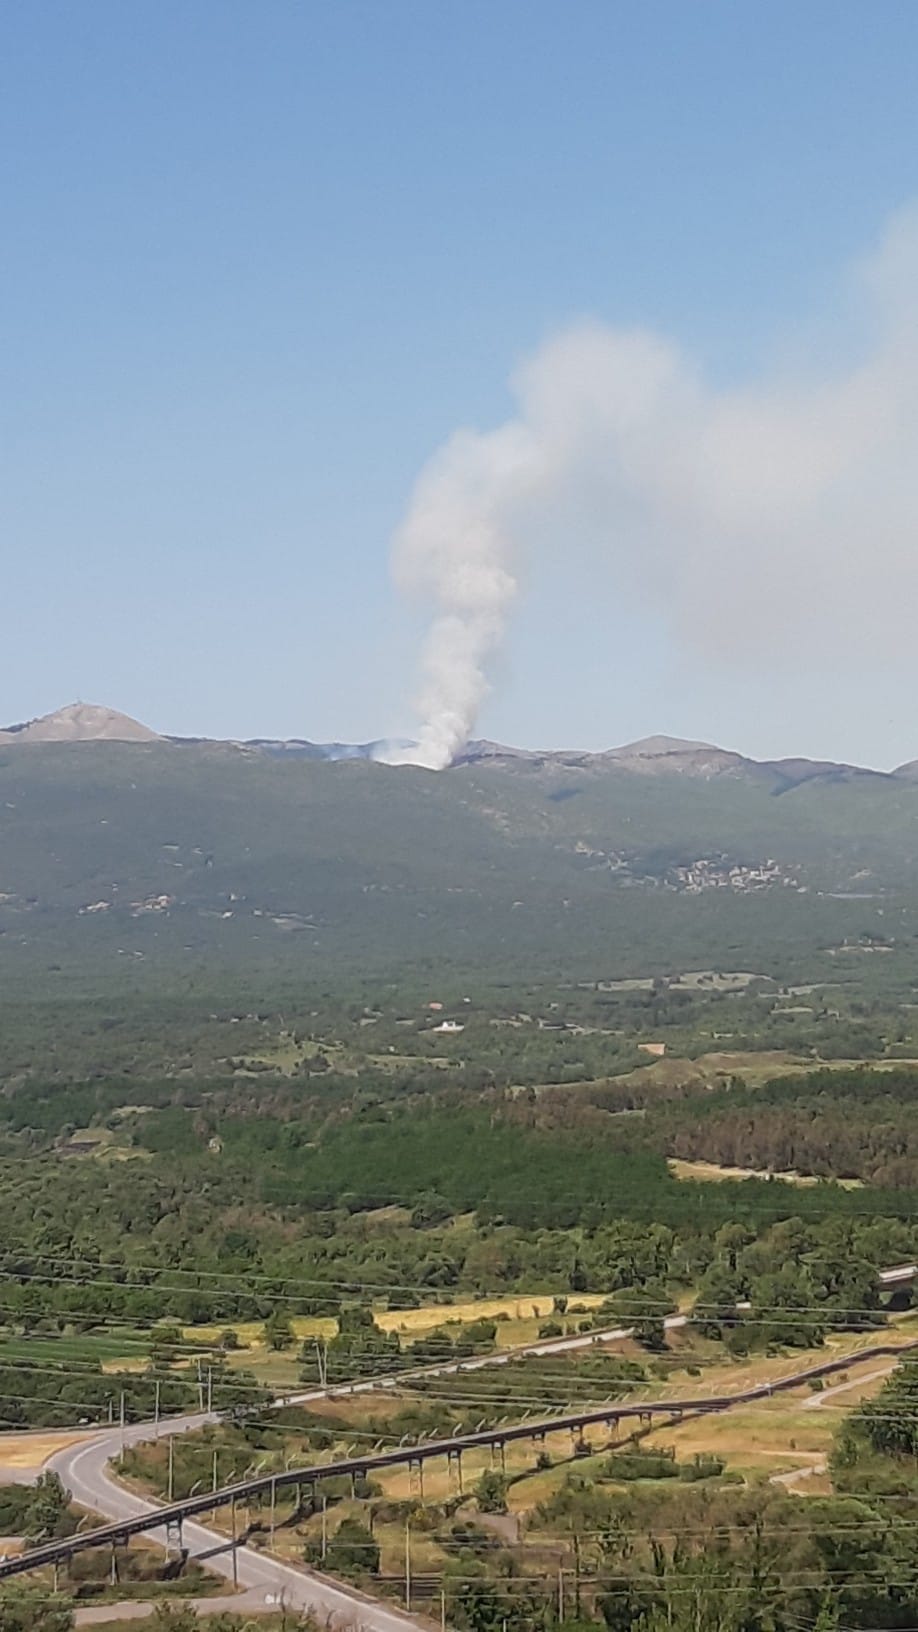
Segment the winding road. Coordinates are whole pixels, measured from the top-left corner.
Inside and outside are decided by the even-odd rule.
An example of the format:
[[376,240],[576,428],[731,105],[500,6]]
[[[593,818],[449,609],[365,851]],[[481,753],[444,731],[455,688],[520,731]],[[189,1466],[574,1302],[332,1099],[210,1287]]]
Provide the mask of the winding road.
[[[228,1538],[190,1518],[183,1521],[182,1541],[188,1552],[246,1591],[250,1605],[256,1596],[268,1607],[282,1603],[292,1609],[309,1611],[332,1625],[361,1626],[373,1632],[419,1632],[421,1621],[318,1574],[289,1565],[270,1555],[244,1546],[233,1547]],[[76,1503],[115,1523],[150,1516],[154,1521],[144,1533],[166,1546],[165,1526],[154,1522],[161,1505],[136,1494],[111,1477],[108,1466],[126,1446],[153,1437],[186,1433],[217,1419],[215,1415],[199,1412],[162,1421],[102,1429],[57,1452],[44,1465],[58,1474]],[[550,1340],[473,1359],[457,1360],[408,1372],[281,1396],[274,1403],[275,1408],[399,1385],[413,1377],[451,1374],[503,1364],[526,1355],[540,1355],[582,1349],[630,1337],[631,1328],[619,1327],[606,1331]],[[879,1273],[881,1282],[889,1288],[916,1277],[918,1266],[904,1265]],[[686,1315],[673,1315],[664,1322],[669,1330],[686,1325]],[[714,1402],[698,1401],[690,1402],[709,1410]],[[768,1388],[750,1391],[751,1395],[772,1391]],[[838,1361],[819,1370],[837,1369]]]
[[[183,1546],[210,1569],[258,1596],[265,1609],[282,1602],[291,1609],[311,1612],[318,1618],[334,1625],[361,1626],[377,1632],[418,1632],[419,1623],[410,1616],[320,1576],[244,1546],[235,1548],[235,1573],[232,1547],[227,1537],[196,1522],[186,1521],[183,1526]],[[70,1447],[50,1459],[46,1466],[57,1472],[77,1503],[114,1520],[133,1519],[156,1510],[154,1503],[131,1492],[110,1476],[107,1464],[121,1452],[122,1433],[118,1430],[93,1437],[80,1445]],[[170,1433],[183,1433],[208,1420],[198,1415],[170,1420],[160,1427]],[[123,1441],[126,1445],[151,1437],[151,1423],[126,1428]],[[147,1533],[165,1547],[165,1528],[153,1525]]]
[[[239,1583],[239,1587],[258,1595],[266,1608],[281,1601],[292,1609],[305,1610],[330,1623],[363,1626],[375,1632],[418,1632],[418,1620],[320,1576],[244,1546],[237,1547],[234,1576],[233,1550],[225,1536],[191,1520],[183,1524],[183,1545],[213,1571]],[[149,1422],[102,1430],[54,1454],[44,1466],[58,1473],[76,1503],[114,1522],[154,1512],[156,1504],[135,1494],[111,1476],[109,1466],[126,1446],[151,1438],[157,1431],[163,1436],[187,1433],[217,1419],[214,1414],[194,1413],[162,1420],[158,1426]],[[283,1395],[273,1402],[275,1407],[308,1404],[325,1398],[396,1387],[416,1376],[445,1375],[507,1363],[517,1358],[577,1350],[628,1338],[631,1330],[623,1327],[574,1337],[548,1340],[484,1356],[425,1367],[405,1373]],[[148,1534],[165,1547],[165,1527],[152,1525]],[[684,1326],[687,1317],[676,1314],[665,1321],[669,1328]]]

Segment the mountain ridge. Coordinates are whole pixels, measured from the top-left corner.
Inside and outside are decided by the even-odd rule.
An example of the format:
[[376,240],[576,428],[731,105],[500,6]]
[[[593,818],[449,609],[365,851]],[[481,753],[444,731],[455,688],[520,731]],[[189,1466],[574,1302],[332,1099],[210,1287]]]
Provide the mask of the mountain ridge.
[[[517,768],[620,769],[642,776],[675,775],[690,778],[740,777],[772,779],[778,792],[814,779],[880,778],[918,781],[918,760],[908,761],[888,772],[839,761],[811,759],[801,756],[762,760],[708,742],[657,734],[603,750],[552,749],[532,750],[482,739],[471,739],[450,768],[499,764]],[[413,745],[408,741],[378,739],[364,743],[322,742],[305,739],[187,737],[156,732],[138,720],[112,708],[80,701],[31,720],[0,729],[0,746],[24,746],[41,743],[122,742],[171,744],[181,747],[225,744],[284,758],[321,761],[378,760],[394,746],[404,750]]]
[[[364,755],[336,763],[231,743],[136,739],[62,740],[51,730],[50,739],[0,742],[0,973],[25,989],[87,979],[90,968],[130,987],[162,978],[180,984],[201,960],[211,982],[218,967],[244,983],[285,970],[296,982],[326,980],[332,967],[354,982],[399,966],[426,984],[446,970],[527,969],[534,978],[627,978],[665,968],[757,969],[800,980],[900,981],[911,1003],[918,936],[918,778],[865,774],[808,762],[768,768],[723,752],[725,768],[713,773],[711,748],[669,741],[629,745],[626,755],[510,755],[477,747],[450,775],[373,763]],[[126,730],[117,720],[81,715],[79,729]]]

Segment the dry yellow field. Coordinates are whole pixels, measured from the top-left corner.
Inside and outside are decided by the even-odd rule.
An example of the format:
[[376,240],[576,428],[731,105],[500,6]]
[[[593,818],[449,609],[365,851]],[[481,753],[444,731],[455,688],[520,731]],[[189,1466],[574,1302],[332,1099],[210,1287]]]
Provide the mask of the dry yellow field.
[[[553,1295],[549,1294],[515,1294],[503,1297],[468,1300],[449,1305],[429,1306],[406,1310],[380,1312],[375,1317],[378,1325],[385,1331],[396,1331],[410,1335],[418,1335],[451,1321],[466,1323],[479,1319],[494,1319],[505,1315],[509,1322],[544,1319],[552,1313]],[[578,1294],[570,1300],[587,1308],[597,1308],[603,1301],[605,1294]]]
[[[183,1339],[192,1343],[213,1344],[217,1342],[224,1331],[232,1330],[246,1348],[257,1349],[265,1347],[263,1340],[264,1323],[260,1321],[228,1322],[185,1326],[182,1330]],[[298,1339],[332,1337],[338,1327],[334,1318],[311,1317],[292,1320],[291,1324]]]
[[[503,1464],[497,1452],[492,1459],[491,1451],[485,1448],[465,1453],[462,1458],[462,1490],[469,1495],[483,1473],[490,1468],[504,1469],[509,1476],[535,1472],[536,1458],[543,1448],[541,1442],[518,1441],[507,1445]],[[438,1459],[423,1466],[423,1493],[425,1501],[442,1502],[459,1493],[458,1475],[455,1462],[448,1468],[445,1459]],[[374,1478],[382,1487],[386,1496],[393,1500],[405,1501],[420,1498],[421,1488],[417,1469],[395,1468],[374,1473]],[[568,1430],[547,1435],[544,1449],[559,1464],[572,1456],[572,1436]],[[608,1440],[608,1430],[597,1430],[597,1445]],[[527,1500],[519,1505],[531,1505]],[[518,1488],[511,1485],[511,1493]]]
[[[502,1297],[470,1299],[447,1305],[428,1305],[402,1310],[375,1310],[374,1319],[384,1332],[396,1332],[409,1339],[423,1335],[450,1322],[468,1323],[478,1319],[504,1317],[498,1328],[498,1345],[504,1347],[536,1337],[532,1326],[552,1313],[553,1300],[552,1293],[537,1294],[514,1294]],[[216,1343],[223,1331],[231,1328],[246,1347],[254,1351],[263,1348],[263,1322],[244,1322],[185,1326],[182,1335],[188,1342]],[[293,1319],[291,1323],[297,1339],[330,1338],[336,1333],[337,1323],[334,1318],[305,1317]],[[599,1307],[606,1294],[575,1294],[572,1301],[589,1309]]]
[[[720,1182],[728,1180],[743,1180],[752,1178],[781,1180],[790,1184],[801,1186],[813,1186],[821,1182],[816,1176],[799,1174],[795,1171],[773,1171],[720,1165],[698,1160],[693,1161],[670,1157],[667,1164],[672,1174],[678,1179],[685,1180]],[[863,1180],[849,1178],[835,1181],[841,1188],[854,1189],[863,1188]]]
[[0,1434],[0,1468],[12,1470],[27,1470],[40,1467],[53,1455],[85,1437],[81,1432],[48,1430],[35,1432]]

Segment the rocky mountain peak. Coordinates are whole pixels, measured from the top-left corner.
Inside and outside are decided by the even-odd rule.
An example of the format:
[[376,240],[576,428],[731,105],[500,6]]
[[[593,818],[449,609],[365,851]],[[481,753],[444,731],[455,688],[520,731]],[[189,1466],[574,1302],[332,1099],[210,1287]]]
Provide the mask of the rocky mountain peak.
[[0,730],[0,743],[21,744],[48,742],[109,741],[150,742],[163,740],[154,731],[126,715],[107,707],[80,702],[75,702],[44,716]]

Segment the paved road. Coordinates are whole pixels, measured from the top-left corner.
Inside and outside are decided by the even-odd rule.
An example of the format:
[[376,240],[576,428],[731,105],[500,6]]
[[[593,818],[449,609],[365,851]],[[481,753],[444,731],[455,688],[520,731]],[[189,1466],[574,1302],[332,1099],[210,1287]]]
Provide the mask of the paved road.
[[[363,1625],[377,1632],[417,1632],[417,1621],[309,1573],[292,1568],[250,1548],[237,1548],[238,1583],[266,1600],[276,1601],[281,1592],[290,1608],[307,1609],[332,1622]],[[125,1430],[107,1428],[56,1453],[45,1465],[57,1472],[77,1503],[110,1520],[135,1517],[155,1510],[155,1504],[134,1494],[110,1476],[108,1465],[125,1446],[150,1438],[157,1429],[151,1423],[129,1425]],[[577,1350],[628,1338],[631,1328],[621,1328],[541,1342],[485,1356],[421,1368],[413,1372],[357,1381],[328,1389],[320,1388],[279,1397],[273,1404],[306,1404],[331,1396],[395,1387],[416,1375],[435,1376],[505,1364],[519,1357]],[[232,1580],[232,1556],[225,1537],[191,1520],[183,1525],[183,1543],[193,1555],[216,1551],[208,1561],[208,1567]],[[158,1430],[163,1436],[186,1433],[217,1419],[214,1414],[194,1413],[161,1421]],[[664,1322],[669,1329],[686,1325],[686,1316],[675,1315]],[[152,1526],[149,1534],[164,1546],[166,1537],[161,1527]]]
[[[418,1632],[419,1621],[321,1577],[240,1546],[236,1553],[239,1586],[256,1595],[266,1608],[282,1600],[291,1609],[312,1611],[321,1621],[340,1626],[363,1626],[375,1632]],[[155,1510],[155,1504],[134,1494],[109,1476],[106,1464],[121,1451],[121,1430],[107,1431],[83,1444],[59,1452],[45,1465],[57,1471],[76,1502],[112,1520],[139,1516]],[[231,1580],[233,1576],[233,1559],[226,1537],[190,1520],[183,1525],[183,1543],[192,1555],[213,1554],[205,1560],[209,1569]],[[125,1430],[126,1444],[151,1436],[151,1424],[140,1424]],[[202,1422],[201,1416],[169,1421],[170,1432],[181,1432]],[[148,1533],[163,1546],[166,1540],[163,1530],[153,1525]]]
[[[244,1547],[236,1550],[238,1583],[275,1603],[281,1593],[291,1608],[307,1609],[332,1623],[364,1626],[376,1632],[417,1632],[418,1621],[326,1580]],[[109,1476],[108,1464],[124,1446],[153,1436],[154,1424],[142,1423],[124,1429],[106,1429],[55,1454],[46,1465],[57,1471],[77,1503],[113,1521],[155,1513],[157,1505],[132,1493]],[[306,1404],[319,1399],[397,1386],[415,1376],[449,1375],[507,1363],[525,1355],[541,1356],[584,1349],[630,1337],[632,1328],[622,1327],[565,1338],[553,1339],[473,1359],[459,1360],[385,1377],[282,1396],[273,1404]],[[183,1541],[192,1554],[211,1553],[209,1567],[232,1579],[234,1562],[225,1537],[190,1520],[183,1526]],[[187,1432],[215,1419],[214,1415],[195,1413],[161,1422],[158,1431],[169,1435]],[[879,1278],[887,1286],[915,1278],[915,1264],[882,1271]],[[675,1314],[663,1322],[669,1330],[686,1325],[688,1316]],[[149,1534],[164,1544],[165,1534],[153,1524]]]
[[888,1364],[864,1375],[840,1383],[815,1394],[803,1402],[803,1410],[819,1409],[835,1396],[870,1383],[878,1379],[888,1376],[896,1362],[892,1358]]
[[[163,1600],[145,1601],[133,1599],[115,1603],[99,1603],[82,1605],[75,1610],[75,1626],[80,1627],[135,1619],[142,1620],[152,1615]],[[222,1612],[252,1616],[269,1609],[261,1593],[253,1589],[248,1592],[211,1598],[169,1599],[169,1604],[180,1604],[198,1615],[215,1615]]]
[[812,1452],[813,1459],[810,1465],[798,1468],[771,1476],[769,1483],[790,1489],[812,1477],[816,1477],[826,1472],[828,1465],[826,1456]]

